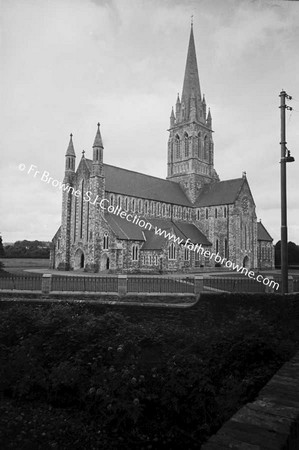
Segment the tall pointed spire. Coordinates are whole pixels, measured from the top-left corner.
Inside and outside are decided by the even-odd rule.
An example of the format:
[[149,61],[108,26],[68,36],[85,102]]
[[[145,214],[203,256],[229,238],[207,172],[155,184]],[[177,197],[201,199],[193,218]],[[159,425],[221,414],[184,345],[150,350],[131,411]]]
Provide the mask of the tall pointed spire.
[[173,106],[172,108],[170,118],[170,127],[173,127],[175,123],[175,118]]
[[214,168],[214,151],[212,135],[212,119],[210,111],[206,116],[207,110],[206,99],[202,96],[200,88],[196,55],[193,31],[193,18],[191,24],[191,28],[181,100],[178,94],[175,110],[175,121],[172,113],[170,120],[168,148],[168,173],[167,178],[180,184],[192,202],[197,198],[201,188],[206,184],[220,180]]
[[98,123],[97,126],[98,127],[93,146],[93,168],[92,175],[95,176],[102,176],[103,174],[103,146],[102,139],[100,131],[100,123]]
[[97,124],[98,127],[94,142],[93,147],[99,147],[103,148],[102,137],[101,138],[100,127],[100,123]]
[[201,95],[199,79],[197,62],[193,31],[193,25],[191,22],[191,29],[189,41],[188,51],[186,63],[184,79],[182,95],[181,101],[184,102],[186,111],[189,111],[190,101],[191,96],[193,90],[196,101],[199,102],[201,101]]
[[73,135],[71,133],[70,135],[70,139],[69,143],[65,156],[65,173],[68,174],[75,171],[75,161],[76,157],[73,143],[72,139]]
[[75,154],[72,138],[73,136],[71,132],[70,137],[70,139],[66,154],[65,156],[75,156]]
[[208,111],[207,121],[207,125],[211,130],[212,128],[212,119],[210,109],[210,107]]

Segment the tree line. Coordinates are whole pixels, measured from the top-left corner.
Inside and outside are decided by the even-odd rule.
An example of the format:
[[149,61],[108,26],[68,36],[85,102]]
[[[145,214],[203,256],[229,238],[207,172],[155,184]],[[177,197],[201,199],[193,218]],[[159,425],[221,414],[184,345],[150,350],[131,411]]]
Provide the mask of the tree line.
[[2,238],[0,235],[0,258],[49,258],[50,254],[50,242],[40,241],[37,240],[33,241],[24,240],[22,241],[17,241],[13,244],[3,245]]

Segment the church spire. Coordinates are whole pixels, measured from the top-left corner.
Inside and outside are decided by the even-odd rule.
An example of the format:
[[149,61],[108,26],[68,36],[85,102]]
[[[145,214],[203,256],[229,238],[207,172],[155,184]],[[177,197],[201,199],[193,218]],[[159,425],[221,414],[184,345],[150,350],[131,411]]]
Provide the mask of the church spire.
[[100,123],[97,124],[98,127],[94,142],[93,147],[99,147],[103,148],[102,137],[101,138],[100,127]]
[[209,107],[207,119],[207,124],[208,128],[212,129],[212,119],[210,109]]
[[74,172],[75,170],[75,159],[76,157],[72,139],[73,135],[71,133],[70,135],[70,139],[69,143],[65,156],[66,157],[65,162],[65,171],[68,172]]
[[193,24],[191,24],[191,29],[189,41],[188,51],[185,70],[182,95],[181,101],[184,102],[186,111],[189,111],[190,103],[190,99],[193,91],[197,102],[201,102],[201,95],[199,79],[197,62],[193,31]]
[[93,175],[102,176],[103,170],[103,144],[100,129],[100,123],[98,123],[97,126],[98,127],[93,146]]
[[76,156],[75,154],[72,138],[73,136],[71,132],[70,137],[70,139],[66,154],[65,156]]
[[170,127],[173,127],[175,123],[175,118],[173,106],[172,108],[170,118]]
[[193,31],[193,25],[191,22],[191,28],[181,100],[178,94],[175,110],[175,116],[171,114],[170,122],[168,148],[168,173],[167,178],[180,184],[192,202],[197,198],[201,188],[206,184],[220,180],[214,168],[214,151],[212,135],[212,120],[210,111],[206,116],[207,110],[206,99],[201,95]]

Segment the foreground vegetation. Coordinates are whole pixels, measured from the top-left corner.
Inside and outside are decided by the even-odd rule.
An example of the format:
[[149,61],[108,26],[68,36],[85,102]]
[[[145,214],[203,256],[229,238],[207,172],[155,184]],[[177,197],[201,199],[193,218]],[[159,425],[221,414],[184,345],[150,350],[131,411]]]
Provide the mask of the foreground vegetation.
[[93,311],[84,306],[50,306],[14,305],[0,311],[0,424],[2,448],[58,449],[182,449],[197,449],[213,433],[243,404],[252,399],[279,367],[295,353],[298,337],[298,323],[290,306],[283,307],[276,298],[272,308],[257,308],[234,306],[223,298],[222,309],[207,306],[195,311],[193,319],[187,319],[181,314],[168,316],[162,312],[144,315],[144,320],[134,316],[134,308],[129,315],[117,312]]

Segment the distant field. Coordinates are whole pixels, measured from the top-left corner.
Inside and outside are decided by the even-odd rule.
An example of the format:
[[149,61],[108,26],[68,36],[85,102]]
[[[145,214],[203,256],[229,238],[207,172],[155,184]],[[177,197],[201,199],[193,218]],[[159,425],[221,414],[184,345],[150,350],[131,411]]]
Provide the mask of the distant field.
[[0,259],[4,264],[5,265],[4,270],[14,273],[19,273],[26,274],[22,271],[24,270],[41,268],[46,270],[49,266],[49,259],[19,258],[3,258],[1,259]]

